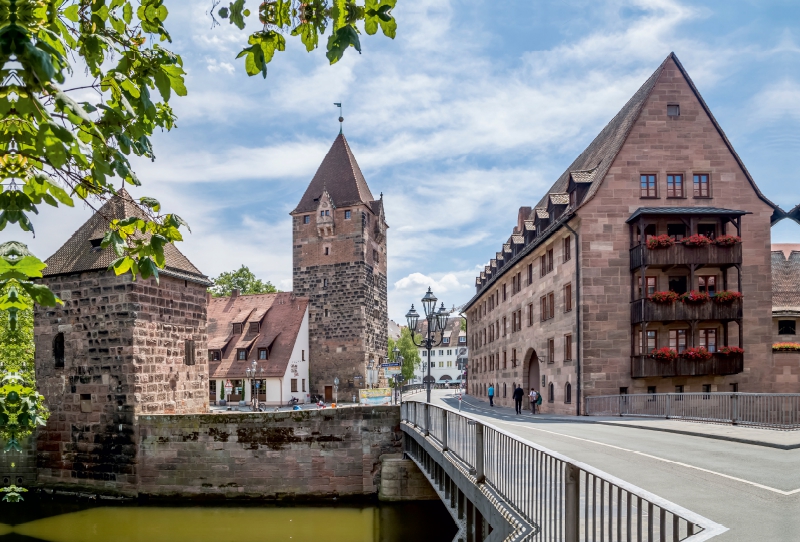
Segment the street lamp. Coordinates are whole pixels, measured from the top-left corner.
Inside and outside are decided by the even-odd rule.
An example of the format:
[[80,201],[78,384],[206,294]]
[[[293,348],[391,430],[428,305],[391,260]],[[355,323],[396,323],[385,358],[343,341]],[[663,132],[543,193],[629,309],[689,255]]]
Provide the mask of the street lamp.
[[[254,411],[257,409],[258,398],[258,393],[259,383],[255,383],[255,378],[259,373],[258,366],[257,361],[253,360],[250,367],[246,369],[245,373],[247,378],[251,380],[251,395],[255,390],[255,396],[251,398],[251,405]],[[263,376],[263,368],[261,368],[260,372]]]
[[370,359],[368,363],[368,384],[370,388],[374,388],[374,375],[373,371],[374,369],[375,363],[374,359]]
[[[426,333],[418,344],[414,338],[415,332],[420,316],[414,308],[413,303],[410,310],[406,315],[408,326],[411,333],[412,342],[418,347],[424,347],[427,351],[427,376],[422,380],[426,383],[427,403],[431,401],[431,349],[442,344],[442,336],[449,320],[449,313],[443,303],[438,311],[436,309],[436,304],[438,300],[434,295],[429,287],[427,292],[421,300],[427,323],[427,328]],[[437,331],[441,333],[438,341],[435,340],[435,335]]]

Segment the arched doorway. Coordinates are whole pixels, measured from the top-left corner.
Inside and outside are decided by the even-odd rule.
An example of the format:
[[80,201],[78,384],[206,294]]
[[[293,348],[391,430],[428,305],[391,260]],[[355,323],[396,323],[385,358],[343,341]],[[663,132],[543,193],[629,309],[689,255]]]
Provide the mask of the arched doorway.
[[541,392],[540,371],[540,365],[537,353],[532,347],[526,352],[524,360],[523,386],[526,396],[532,387]]

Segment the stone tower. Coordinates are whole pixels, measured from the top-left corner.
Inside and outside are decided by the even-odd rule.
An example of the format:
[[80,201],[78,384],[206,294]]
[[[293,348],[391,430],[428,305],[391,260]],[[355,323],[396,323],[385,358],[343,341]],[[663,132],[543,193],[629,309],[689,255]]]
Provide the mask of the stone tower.
[[115,494],[134,493],[137,476],[136,416],[147,414],[186,414],[207,412],[209,402],[206,321],[208,280],[172,243],[165,246],[166,268],[159,273],[161,279],[133,280],[130,274],[118,276],[107,269],[116,257],[111,247],[101,248],[100,243],[111,219],[144,215],[139,207],[123,189],[90,218],[47,262],[42,281],[64,301],[63,307],[35,307],[34,320],[36,382],[51,412],[47,426],[38,432],[39,481],[52,486],[84,487]]
[[291,213],[293,220],[293,293],[310,299],[310,380],[312,393],[330,394],[334,379],[338,376],[340,397],[349,399],[356,389],[366,387],[367,363],[374,359],[377,365],[382,362],[387,349],[387,262],[386,225],[382,199],[374,199],[344,135],[339,134],[297,206]]

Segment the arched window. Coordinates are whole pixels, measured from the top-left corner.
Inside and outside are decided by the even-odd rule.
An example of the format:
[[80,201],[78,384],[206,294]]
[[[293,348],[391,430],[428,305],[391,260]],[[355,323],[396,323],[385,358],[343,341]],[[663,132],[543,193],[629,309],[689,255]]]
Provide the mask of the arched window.
[[554,401],[554,384],[551,382],[548,386],[548,402],[553,403]]
[[503,383],[503,396],[504,398],[507,397],[507,384],[505,383]]
[[53,348],[54,368],[64,368],[65,360],[65,344],[64,335],[62,332],[58,332],[53,341]]
[[568,381],[565,386],[565,403],[571,403],[571,385]]

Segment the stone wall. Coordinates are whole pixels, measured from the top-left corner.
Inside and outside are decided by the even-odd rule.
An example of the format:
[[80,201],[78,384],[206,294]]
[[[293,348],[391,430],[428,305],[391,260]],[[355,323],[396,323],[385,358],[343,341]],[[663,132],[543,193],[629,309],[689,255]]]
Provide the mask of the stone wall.
[[[42,278],[64,302],[63,306],[52,308],[36,307],[34,316],[35,360],[38,390],[45,396],[51,416],[37,438],[39,480],[51,486],[79,484],[113,492],[126,493],[136,492],[136,437],[135,416],[142,412],[203,412],[207,410],[206,297],[205,286],[162,275],[158,284],[154,279],[133,281],[130,275],[117,276],[106,270]],[[195,365],[185,365],[185,339],[195,340]],[[61,333],[64,339],[63,362],[55,360],[54,342]]]
[[772,353],[773,359],[773,369],[775,384],[775,393],[800,393],[800,352],[781,352],[777,351]]
[[429,481],[413,461],[409,459],[403,459],[403,454],[395,454],[382,457],[382,463],[379,499],[383,501],[405,501],[438,500],[439,497]]
[[140,432],[138,494],[150,496],[253,498],[328,498],[338,496],[375,495],[380,485],[382,455],[401,452],[402,439],[399,424],[399,408],[387,407],[351,408],[271,413],[190,415],[186,416],[148,415],[138,417]]

